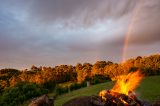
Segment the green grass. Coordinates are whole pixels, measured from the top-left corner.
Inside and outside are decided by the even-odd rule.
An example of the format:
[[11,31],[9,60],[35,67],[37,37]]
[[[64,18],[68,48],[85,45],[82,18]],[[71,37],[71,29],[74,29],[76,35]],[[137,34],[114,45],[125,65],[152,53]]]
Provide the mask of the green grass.
[[140,97],[145,100],[151,101],[155,101],[156,99],[160,99],[160,76],[150,76],[152,77],[147,77],[142,81],[140,85],[137,89],[138,90],[136,90]]
[[[137,88],[136,93],[137,94],[139,95],[141,99],[147,100],[149,101],[153,101],[158,98],[160,98],[160,76],[150,76],[152,77],[148,77],[144,78],[139,87]],[[92,85],[94,86],[84,88],[70,92],[71,93],[62,94],[64,95],[59,96],[55,102],[55,106],[60,106],[67,101],[73,98],[81,96],[87,96],[91,95],[96,94],[100,91],[104,89],[111,89],[113,87],[114,83],[112,82],[108,82],[100,84],[96,85]],[[48,94],[51,96],[54,94]]]

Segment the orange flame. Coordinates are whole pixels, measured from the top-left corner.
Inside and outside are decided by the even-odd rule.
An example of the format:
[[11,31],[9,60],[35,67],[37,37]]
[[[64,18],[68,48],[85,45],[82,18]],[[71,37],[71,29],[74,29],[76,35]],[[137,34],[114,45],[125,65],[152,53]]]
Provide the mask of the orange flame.
[[130,91],[134,91],[139,84],[143,77],[144,76],[140,73],[139,69],[138,71],[129,73],[128,75],[122,75],[117,77],[117,81],[112,90],[112,91],[125,94],[128,95],[129,90]]

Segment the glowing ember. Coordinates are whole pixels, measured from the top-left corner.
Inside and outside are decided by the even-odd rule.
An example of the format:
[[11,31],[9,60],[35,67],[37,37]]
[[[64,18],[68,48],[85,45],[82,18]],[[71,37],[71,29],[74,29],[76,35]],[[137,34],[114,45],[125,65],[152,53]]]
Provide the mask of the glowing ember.
[[129,91],[134,91],[135,89],[139,84],[143,77],[143,75],[139,72],[141,71],[135,71],[137,72],[132,72],[126,75],[122,75],[117,77],[117,81],[112,90],[112,91],[128,95]]

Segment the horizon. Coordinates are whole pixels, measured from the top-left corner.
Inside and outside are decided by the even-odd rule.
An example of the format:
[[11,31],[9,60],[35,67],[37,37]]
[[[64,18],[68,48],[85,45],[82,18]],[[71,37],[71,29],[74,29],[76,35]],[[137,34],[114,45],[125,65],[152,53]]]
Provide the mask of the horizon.
[[[74,66],[78,63],[81,63],[83,65],[85,63],[89,63],[93,65],[98,61],[103,61],[110,62],[108,61],[115,63],[121,64],[122,62],[122,64],[126,62],[130,59],[135,59],[139,56],[136,57],[133,57],[129,58],[124,61],[116,62],[108,60],[96,60],[96,61],[91,63],[89,62],[78,62],[74,64],[60,64],[49,66],[37,66],[33,64],[30,66],[26,68],[20,68],[22,69],[12,67],[8,67],[0,68],[0,70],[3,69],[16,69],[22,71],[27,69],[27,70],[31,68],[32,66],[41,67],[52,67],[52,68],[57,66],[64,65],[69,65]],[[144,55],[139,57],[143,57],[142,58],[153,56],[156,55],[160,55],[160,54],[152,54],[150,55]]]
[[139,56],[147,56],[160,53],[160,47],[159,49],[160,41],[160,20],[160,1],[158,0],[146,1],[148,0],[108,0],[83,0],[79,1],[71,0],[33,0],[16,0],[12,1],[6,0],[0,0],[0,69],[6,68],[25,69],[29,69],[32,65],[39,66],[55,66],[63,64],[75,65],[77,63],[94,63],[99,60],[110,61],[117,63],[119,63],[125,60]]

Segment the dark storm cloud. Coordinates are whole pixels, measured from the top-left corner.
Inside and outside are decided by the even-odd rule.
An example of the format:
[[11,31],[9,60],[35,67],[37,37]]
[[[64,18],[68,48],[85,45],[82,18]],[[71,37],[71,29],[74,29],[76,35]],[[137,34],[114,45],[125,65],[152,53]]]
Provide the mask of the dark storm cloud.
[[[154,53],[160,52],[158,47],[160,40],[160,30],[159,32],[160,24],[160,11],[160,0],[13,0],[15,1],[7,0],[0,0],[0,61],[1,67],[27,67],[33,64],[38,65],[46,65],[69,64],[74,64],[78,62],[94,62],[99,59],[103,60],[106,59],[117,61],[120,60],[125,37],[129,25],[131,21],[132,17],[131,17],[138,4],[141,3],[141,6],[134,20],[130,37],[129,42],[130,46],[128,51],[135,51],[137,47],[138,51],[134,54],[136,55],[141,54],[141,55],[145,54]],[[143,52],[139,51],[140,50],[145,47],[145,45],[149,46]],[[129,56],[135,55],[132,53]]]
[[[46,24],[51,23],[57,20],[68,21],[74,22],[80,24],[89,24],[93,23],[98,20],[109,18],[115,19],[113,18],[119,18],[124,15],[131,11],[135,7],[136,3],[137,0],[132,1],[130,0],[88,0],[44,0],[39,0],[37,1],[35,0],[32,5],[30,10],[31,16],[32,19],[42,21],[40,22],[48,23]],[[70,22],[69,24],[71,24]]]
[[[43,1],[45,0],[40,0],[38,1],[34,1],[29,12],[32,19],[36,21],[49,24],[49,23],[56,22],[61,22],[68,23],[67,26],[76,24],[76,27],[82,24],[82,27],[86,25],[91,25],[96,22],[100,20],[101,21],[109,19],[116,20],[114,21],[121,19],[119,18],[123,18],[124,15],[131,15],[134,10],[136,6],[136,5],[140,3],[140,8],[137,15],[136,15],[134,24],[132,28],[134,32],[130,34],[133,36],[131,42],[135,44],[140,43],[140,44],[153,42],[156,41],[158,42],[160,39],[160,30],[159,32],[160,22],[159,20],[160,16],[160,11],[159,13],[160,7],[160,1],[158,0],[146,1],[148,0],[100,0],[102,1],[96,0],[78,0],[80,1],[72,0],[51,0]],[[125,21],[129,21],[132,19],[127,19],[129,20],[122,20]],[[63,21],[58,21],[58,20],[62,20]],[[115,31],[118,29],[114,29]],[[123,23],[122,26],[123,28]],[[111,35],[114,36],[116,35]]]

